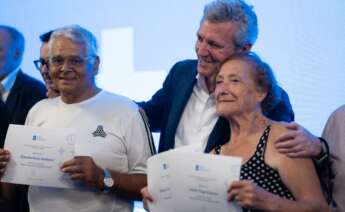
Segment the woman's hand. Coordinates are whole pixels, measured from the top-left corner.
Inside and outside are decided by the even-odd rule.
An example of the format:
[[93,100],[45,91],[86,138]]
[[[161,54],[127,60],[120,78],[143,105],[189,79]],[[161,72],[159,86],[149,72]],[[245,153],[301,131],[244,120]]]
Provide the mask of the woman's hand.
[[275,196],[262,188],[258,186],[253,182],[248,180],[242,180],[240,181],[234,181],[230,186],[228,190],[228,197],[229,201],[235,201],[239,204],[238,205],[244,208],[254,208],[261,209],[265,208],[265,203],[273,197]]
[[148,202],[153,203],[154,199],[153,198],[149,192],[147,187],[145,187],[141,189],[141,194],[143,198],[144,208],[148,211],[149,211]]

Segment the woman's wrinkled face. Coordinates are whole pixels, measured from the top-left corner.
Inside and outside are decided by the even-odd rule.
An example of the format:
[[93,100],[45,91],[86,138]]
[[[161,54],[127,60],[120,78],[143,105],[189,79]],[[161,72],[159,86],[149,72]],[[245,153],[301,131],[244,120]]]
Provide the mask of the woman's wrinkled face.
[[221,116],[227,117],[240,114],[250,113],[255,111],[260,108],[260,104],[266,95],[266,93],[258,91],[257,86],[253,78],[253,65],[248,62],[244,60],[238,59],[230,60],[223,64],[216,78],[216,88],[215,92],[216,98],[216,105],[217,113]]

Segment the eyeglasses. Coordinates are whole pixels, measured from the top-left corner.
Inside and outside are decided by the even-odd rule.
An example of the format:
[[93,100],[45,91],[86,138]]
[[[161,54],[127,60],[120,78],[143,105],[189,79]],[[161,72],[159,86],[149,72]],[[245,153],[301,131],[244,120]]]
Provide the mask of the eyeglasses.
[[80,67],[84,65],[87,61],[94,58],[94,56],[86,57],[87,58],[82,58],[77,56],[73,56],[68,58],[65,58],[60,56],[56,56],[51,58],[50,57],[49,64],[52,66],[57,67],[61,67],[65,62],[67,60],[68,65],[74,67]]
[[44,65],[48,67],[48,60],[40,59],[36,60],[33,61],[33,62],[37,70],[41,70],[42,66],[44,66]]

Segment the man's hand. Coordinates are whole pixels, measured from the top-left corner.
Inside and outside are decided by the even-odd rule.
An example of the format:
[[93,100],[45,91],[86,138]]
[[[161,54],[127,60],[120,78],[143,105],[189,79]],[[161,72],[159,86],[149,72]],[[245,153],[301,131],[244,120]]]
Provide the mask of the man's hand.
[[0,179],[2,178],[3,174],[4,174],[8,163],[10,159],[10,152],[8,150],[0,149]]
[[87,156],[75,156],[74,159],[64,162],[61,168],[63,172],[71,174],[70,175],[72,180],[81,181],[85,182],[88,185],[93,186],[98,188],[102,188],[103,186],[103,178],[104,178],[102,169],[96,165],[92,158]]
[[296,123],[292,122],[287,124],[286,127],[288,131],[281,135],[275,142],[275,146],[279,152],[285,154],[290,157],[316,157],[320,154],[322,150],[322,146],[318,138],[312,134],[304,128]]

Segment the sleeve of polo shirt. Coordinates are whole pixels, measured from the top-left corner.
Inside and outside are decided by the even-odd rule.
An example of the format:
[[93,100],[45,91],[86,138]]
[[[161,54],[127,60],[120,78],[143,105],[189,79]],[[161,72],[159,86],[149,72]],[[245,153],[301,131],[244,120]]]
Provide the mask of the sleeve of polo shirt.
[[136,111],[128,120],[127,126],[125,130],[125,134],[127,153],[128,163],[128,167],[129,173],[146,173],[147,160],[151,155],[149,144],[149,133],[146,128],[143,120],[138,111]]

